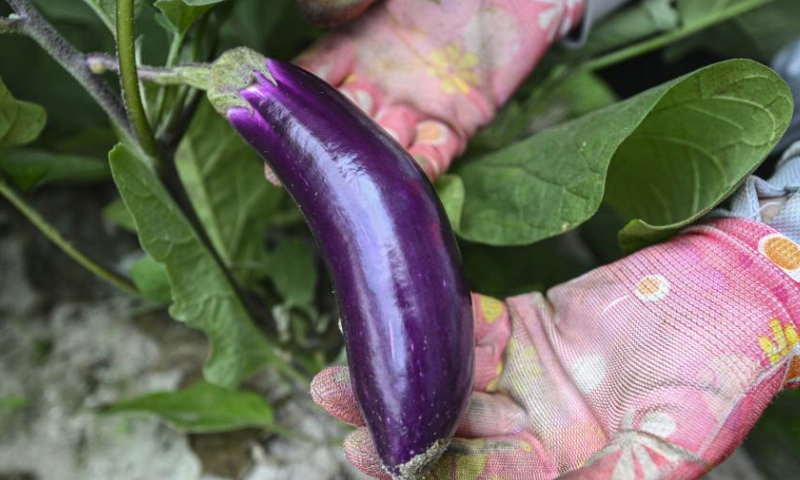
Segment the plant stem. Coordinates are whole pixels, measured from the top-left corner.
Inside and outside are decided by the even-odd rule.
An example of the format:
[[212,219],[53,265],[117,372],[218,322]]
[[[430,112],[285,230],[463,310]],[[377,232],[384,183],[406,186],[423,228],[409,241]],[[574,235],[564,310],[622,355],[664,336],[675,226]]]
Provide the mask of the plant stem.
[[117,53],[120,70],[120,80],[125,106],[132,125],[140,142],[143,151],[158,162],[159,157],[156,142],[149,125],[140,94],[136,62],[134,16],[134,0],[117,0],[116,30],[117,36]]
[[103,267],[76,248],[71,244],[31,206],[22,199],[7,182],[0,178],[0,194],[12,204],[50,240],[63,250],[71,258],[96,275],[123,290],[137,296],[141,296],[139,290],[127,279]]
[[775,0],[752,0],[739,3],[728,9],[721,16],[713,16],[669,31],[664,34],[617,51],[598,57],[583,64],[578,69],[583,70],[598,70],[621,62],[665,46],[675,41],[727,20],[774,1]]
[[[138,77],[145,81],[163,85],[184,85],[185,83],[182,72],[185,67],[171,68],[156,67],[143,65],[137,67]],[[94,73],[99,74],[109,71],[119,73],[120,69],[117,60],[114,56],[104,53],[91,53],[86,55],[86,61],[88,66]]]
[[78,81],[81,85],[103,109],[120,132],[135,145],[135,139],[129,125],[122,103],[114,91],[100,78],[91,71],[86,64],[84,55],[62,37],[28,0],[5,0],[19,16],[19,19],[11,19],[19,32],[28,36],[38,44],[57,62]]

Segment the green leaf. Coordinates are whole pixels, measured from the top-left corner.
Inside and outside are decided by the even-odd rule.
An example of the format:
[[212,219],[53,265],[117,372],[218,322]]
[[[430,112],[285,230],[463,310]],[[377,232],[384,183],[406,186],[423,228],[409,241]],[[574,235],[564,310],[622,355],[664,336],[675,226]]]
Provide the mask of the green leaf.
[[463,181],[457,175],[449,174],[441,176],[436,183],[436,187],[437,193],[444,207],[453,229],[457,230],[459,226],[465,194]]
[[138,261],[132,265],[130,272],[131,278],[138,289],[146,298],[157,303],[164,304],[170,303],[172,299],[170,286],[167,271],[163,264],[157,262],[150,255],[145,255]]
[[115,35],[116,31],[116,4],[117,0],[83,0],[95,13],[113,34]]
[[766,3],[770,0],[760,2],[751,0],[706,0],[699,2],[692,0],[677,0],[676,7],[681,17],[681,23],[685,26],[690,26],[694,24],[711,22],[716,19],[722,16],[729,11],[747,4]]
[[51,184],[62,184],[81,185],[101,183],[111,179],[110,171],[106,163],[92,157],[59,153],[32,149],[13,149],[0,151],[0,169],[16,187],[24,191],[29,191],[41,186]]
[[[698,137],[712,136],[715,146],[728,145],[727,149],[716,151],[718,179],[712,181],[709,193],[670,213],[674,222],[686,221],[723,198],[734,187],[761,161],[788,124],[792,109],[790,93],[781,79],[768,68],[749,60],[734,60],[707,67],[642,93],[632,98],[541,133],[501,150],[465,163],[455,171],[463,180],[466,193],[459,231],[461,236],[472,241],[496,245],[524,245],[564,232],[584,222],[596,212],[604,195],[607,169],[620,149],[623,165],[632,166],[630,147],[620,148],[628,139],[634,147],[653,140],[652,129],[670,120],[670,143],[680,142],[703,143]],[[668,165],[676,170],[669,176],[674,194],[692,197],[696,177],[692,174],[693,163],[685,159],[686,150],[674,147],[642,157],[641,171],[636,180],[651,185],[660,181]],[[648,191],[642,186],[617,182],[611,195],[616,207],[624,203],[630,206],[650,199],[622,193],[628,187],[639,196]],[[649,202],[648,209],[662,208],[663,203]],[[630,215],[641,213],[632,206],[626,212]],[[648,210],[646,218],[661,218]],[[615,169],[615,175],[625,174],[625,170]],[[688,206],[696,206],[697,211],[690,212]],[[701,173],[711,175],[707,168]]]
[[673,0],[645,0],[632,3],[631,5],[609,17],[594,28],[588,38],[585,46],[580,50],[571,54],[572,57],[582,56],[584,58],[622,46],[655,34],[671,30],[679,26],[680,22],[680,15],[675,9]]
[[36,104],[15,99],[0,78],[0,148],[22,145],[31,142],[37,138],[46,123],[46,112],[42,107]]
[[682,227],[698,219],[730,195],[773,149],[787,128],[792,116],[792,95],[783,81],[772,71],[748,61],[722,63],[717,69],[718,75],[699,75],[688,78],[680,85],[668,92],[617,151],[609,168],[605,199],[624,219],[632,221],[620,232],[620,241],[624,250],[631,251],[665,239]]
[[183,0],[157,0],[153,5],[161,11],[174,33],[180,36],[184,35],[198,18],[207,11],[214,7],[214,3],[220,2],[196,2],[190,3]]
[[269,404],[260,396],[252,392],[227,390],[202,381],[183,389],[172,392],[155,392],[140,397],[124,400],[102,410],[102,414],[142,414],[155,416],[179,431],[190,433],[209,433],[230,431],[253,427],[269,428],[274,426],[273,411]]
[[290,306],[307,305],[313,303],[318,276],[313,254],[307,242],[301,237],[290,237],[281,241],[274,250],[270,253],[268,267],[269,274],[277,290],[285,300],[285,304]]
[[121,199],[116,199],[110,203],[104,208],[102,213],[103,217],[115,225],[129,232],[136,233],[136,227],[133,218],[124,203]]
[[280,206],[285,195],[284,191],[269,184],[263,176],[263,161],[238,135],[225,120],[204,100],[186,135],[177,150],[175,160],[182,181],[186,188],[193,206],[205,228],[215,248],[227,266],[233,270],[244,284],[249,285],[266,274],[264,267],[266,256],[264,237],[271,216]]
[[166,267],[174,303],[169,307],[172,318],[205,332],[211,345],[211,353],[204,368],[205,378],[214,384],[231,388],[250,375],[264,366],[280,362],[273,348],[254,324],[240,298],[214,257],[203,245],[187,220],[143,159],[138,158],[134,152],[124,145],[118,145],[108,154],[114,180],[125,204],[134,219],[143,250]]
[[504,298],[533,291],[544,291],[551,287],[577,277],[597,265],[578,254],[581,247],[576,235],[571,232],[565,235],[545,240],[532,245],[508,247],[494,247],[463,241],[459,242],[468,281],[471,289],[480,293],[500,298]]
[[700,49],[712,52],[724,57],[746,57],[769,62],[777,52],[800,34],[800,3],[795,0],[777,0],[692,36],[669,47],[667,52],[669,58],[674,59],[694,50]]

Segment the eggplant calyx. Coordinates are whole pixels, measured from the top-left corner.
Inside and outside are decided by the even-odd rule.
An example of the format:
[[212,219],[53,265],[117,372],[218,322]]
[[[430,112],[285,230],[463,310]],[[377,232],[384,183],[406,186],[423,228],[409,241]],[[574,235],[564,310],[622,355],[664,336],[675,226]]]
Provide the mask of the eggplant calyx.
[[225,52],[210,65],[188,65],[180,68],[180,75],[183,82],[196,88],[205,90],[211,103],[220,114],[225,115],[229,109],[239,107],[252,111],[252,106],[240,96],[240,91],[255,84],[267,81],[278,85],[267,66],[267,59],[262,55],[250,49],[243,47],[238,47]]

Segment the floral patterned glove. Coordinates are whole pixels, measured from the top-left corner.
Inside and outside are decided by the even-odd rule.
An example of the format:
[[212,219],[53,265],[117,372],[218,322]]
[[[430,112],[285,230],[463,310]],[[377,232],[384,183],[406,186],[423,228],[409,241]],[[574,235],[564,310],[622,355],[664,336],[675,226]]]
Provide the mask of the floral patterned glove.
[[[688,229],[672,240],[649,248],[541,294],[533,293],[502,301],[474,295],[477,357],[475,391],[465,420],[446,454],[429,475],[432,480],[534,480],[555,478],[589,480],[684,480],[698,478],[729,455],[741,442],[774,396],[782,389],[800,385],[800,337],[800,246],[762,222],[728,217]],[[332,367],[319,374],[312,384],[312,398],[334,416],[354,425],[364,426],[344,367]],[[371,476],[386,478],[365,428],[359,428],[344,441],[349,461]]]
[[332,31],[295,61],[338,88],[392,134],[419,162],[431,179],[446,171],[453,157],[461,153],[468,139],[479,127],[488,123],[553,42],[577,24],[582,10],[582,0],[389,0],[374,6],[354,22]]

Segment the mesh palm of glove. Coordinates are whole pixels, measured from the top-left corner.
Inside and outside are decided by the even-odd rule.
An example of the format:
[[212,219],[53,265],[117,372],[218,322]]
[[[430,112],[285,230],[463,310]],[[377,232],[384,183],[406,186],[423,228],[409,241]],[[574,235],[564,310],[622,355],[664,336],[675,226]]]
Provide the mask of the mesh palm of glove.
[[[449,450],[430,474],[431,479],[466,480],[481,479],[682,480],[698,478],[729,455],[747,434],[771,399],[782,389],[800,384],[800,342],[797,325],[800,309],[800,247],[762,222],[739,219],[723,219],[688,229],[669,242],[654,246],[550,290],[547,296],[534,293],[501,301],[478,295],[473,296],[476,331],[476,387],[467,416]],[[344,367],[334,367],[321,372],[312,384],[312,398],[326,410],[346,422],[363,426]],[[358,429],[345,440],[348,459],[367,474],[385,478],[365,428]]]
[[582,0],[389,0],[375,5],[353,23],[332,31],[295,61],[338,88],[395,137],[417,160],[431,179],[446,171],[453,157],[461,153],[467,141],[479,127],[488,123],[534,66],[553,41],[562,36],[579,20],[582,8]]

